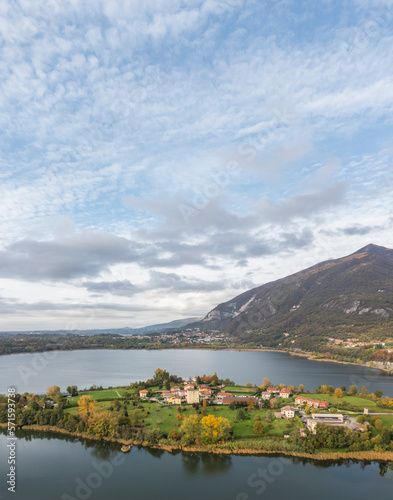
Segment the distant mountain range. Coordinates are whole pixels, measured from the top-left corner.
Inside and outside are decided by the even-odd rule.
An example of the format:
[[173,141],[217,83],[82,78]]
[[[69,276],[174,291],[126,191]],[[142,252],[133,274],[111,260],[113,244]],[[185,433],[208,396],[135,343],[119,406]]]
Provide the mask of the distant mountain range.
[[[101,335],[106,334],[129,335],[145,335],[145,334],[161,332],[167,330],[180,328],[192,322],[198,321],[202,319],[198,317],[192,317],[173,321],[166,323],[156,324],[138,328],[129,328],[127,327],[123,328],[101,329],[79,330],[40,330],[28,332],[23,332],[21,333],[44,334],[67,334],[71,333],[75,335]],[[14,332],[0,332],[0,335],[18,333],[22,332],[12,331]]]
[[202,320],[189,326],[212,330],[218,330],[247,343],[261,343],[265,346],[310,347],[310,339],[340,334],[363,334],[367,332],[375,336],[392,334],[393,320],[393,250],[371,244],[350,255],[339,259],[326,261],[287,277],[252,289],[212,309]]

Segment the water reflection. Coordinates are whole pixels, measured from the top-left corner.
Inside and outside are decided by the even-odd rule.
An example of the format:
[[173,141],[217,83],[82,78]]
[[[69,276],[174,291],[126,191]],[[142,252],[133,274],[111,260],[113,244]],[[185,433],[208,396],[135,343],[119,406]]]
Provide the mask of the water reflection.
[[232,459],[231,455],[224,455],[201,453],[196,453],[182,452],[182,462],[184,470],[190,474],[195,474],[199,473],[208,474],[215,474],[225,472],[232,466]]

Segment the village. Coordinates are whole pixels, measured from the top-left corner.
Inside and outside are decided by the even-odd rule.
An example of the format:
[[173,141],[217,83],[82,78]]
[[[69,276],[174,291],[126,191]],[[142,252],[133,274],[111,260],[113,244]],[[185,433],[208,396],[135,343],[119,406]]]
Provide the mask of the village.
[[[233,408],[242,407],[265,409],[270,408],[277,410],[273,412],[274,418],[290,420],[298,416],[305,427],[299,431],[304,438],[306,429],[315,434],[317,424],[324,424],[328,426],[347,427],[356,431],[363,431],[369,423],[359,423],[356,416],[343,415],[343,413],[330,412],[330,403],[325,400],[302,396],[293,397],[291,388],[285,387],[267,387],[266,390],[260,392],[260,397],[253,394],[235,394],[237,387],[232,393],[225,390],[224,383],[213,388],[206,384],[196,384],[198,377],[194,376],[192,381],[185,381],[181,384],[173,386],[170,390],[153,390],[143,389],[139,391],[139,397],[143,400],[150,400],[161,404],[174,405],[190,405],[197,407],[201,404],[205,407],[209,405],[226,405]],[[287,405],[285,400],[292,400],[293,405]],[[368,415],[368,408],[363,408],[363,414]]]

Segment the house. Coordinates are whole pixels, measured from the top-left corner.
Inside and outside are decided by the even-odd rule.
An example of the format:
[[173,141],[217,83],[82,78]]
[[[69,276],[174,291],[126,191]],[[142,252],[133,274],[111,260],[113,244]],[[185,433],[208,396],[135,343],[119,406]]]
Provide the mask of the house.
[[310,406],[314,408],[321,409],[328,408],[329,406],[329,402],[322,400],[317,400],[309,398],[298,396],[295,400],[295,404],[302,405],[306,405]]
[[211,392],[212,392],[212,391],[211,387],[205,384],[200,384],[202,385],[198,385],[198,389],[201,390],[207,390]]
[[148,390],[142,390],[140,391],[139,392],[139,397],[143,399],[146,399],[147,398]]
[[224,396],[222,399],[222,404],[227,405],[231,404],[232,402],[237,403],[242,403],[245,405],[249,405],[247,404],[252,403],[253,405],[257,405],[259,404],[259,400],[257,397],[253,396]]
[[187,391],[186,392],[186,399],[188,404],[200,403],[199,402],[199,389],[192,389]]
[[265,391],[261,393],[262,399],[265,400],[269,400],[272,394],[272,393]]
[[182,398],[178,396],[174,395],[173,395],[168,399],[168,403],[172,404],[179,405],[182,403]]
[[277,393],[281,392],[280,391],[280,389],[272,387],[268,387],[270,388],[267,388],[267,391],[272,394]]
[[179,386],[175,386],[171,388],[171,393],[179,397],[182,397],[186,395],[186,391],[185,390],[178,387]]
[[194,384],[185,384],[184,389],[185,391],[189,390],[193,390],[194,388]]
[[164,400],[167,400],[172,397],[172,395],[171,391],[162,391],[162,393],[161,393]]
[[280,399],[281,398],[289,398],[291,393],[291,389],[289,388],[282,388],[279,394]]
[[281,408],[281,414],[286,418],[291,419],[289,418],[294,418],[295,414],[295,409],[289,406],[286,406]]
[[230,393],[222,392],[218,392],[220,393],[217,393],[216,398],[217,400],[222,402],[222,399],[225,397],[230,397],[233,395]]

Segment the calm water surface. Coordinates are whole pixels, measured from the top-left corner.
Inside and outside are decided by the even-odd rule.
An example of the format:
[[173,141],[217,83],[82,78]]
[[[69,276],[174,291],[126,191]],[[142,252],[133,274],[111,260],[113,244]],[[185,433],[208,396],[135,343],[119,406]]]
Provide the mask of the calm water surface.
[[19,354],[0,357],[0,392],[5,392],[9,386],[15,386],[19,393],[29,392],[43,393],[49,385],[59,385],[63,391],[69,385],[76,385],[80,388],[89,387],[93,384],[104,387],[122,385],[151,377],[157,367],[163,368],[174,374],[187,378],[197,374],[211,374],[215,372],[222,378],[229,378],[240,384],[248,382],[261,384],[263,376],[269,376],[273,383],[304,384],[306,388],[313,390],[322,384],[329,384],[337,387],[353,385],[366,386],[372,391],[379,387],[385,395],[393,396],[393,376],[387,376],[384,372],[352,365],[313,361],[278,352],[213,351],[205,350],[164,350],[160,351],[138,350],[121,351],[111,350],[87,350],[85,351],[58,351],[49,353]]
[[5,476],[7,454],[5,436],[0,434],[0,457],[1,471],[0,498],[15,498],[23,500],[73,500],[77,499],[110,500],[187,500],[218,500],[285,499],[302,500],[306,498],[323,500],[391,498],[393,489],[393,474],[391,470],[384,471],[376,462],[367,464],[344,462],[338,464],[322,463],[314,465],[307,461],[276,457],[245,457],[179,453],[175,454],[153,450],[133,448],[129,454],[122,454],[116,445],[44,436],[40,434],[23,432],[19,434],[17,445],[17,494],[7,492]]

